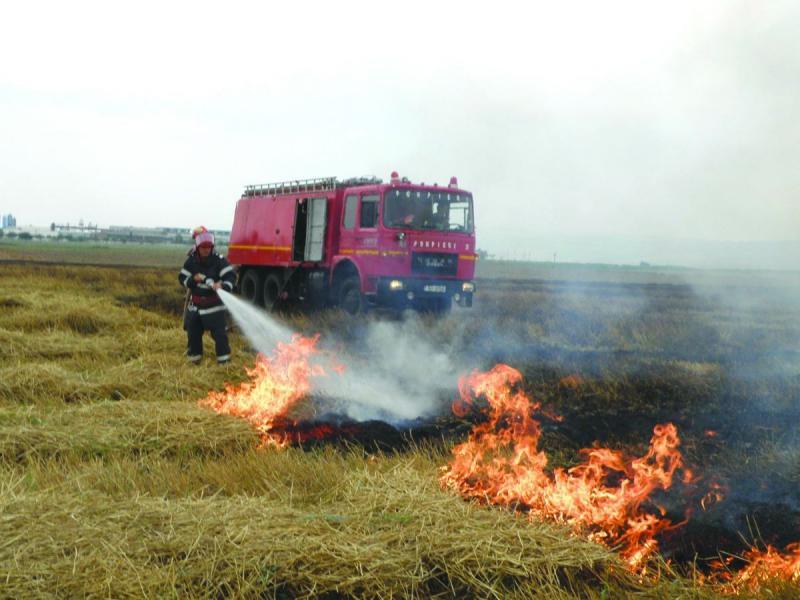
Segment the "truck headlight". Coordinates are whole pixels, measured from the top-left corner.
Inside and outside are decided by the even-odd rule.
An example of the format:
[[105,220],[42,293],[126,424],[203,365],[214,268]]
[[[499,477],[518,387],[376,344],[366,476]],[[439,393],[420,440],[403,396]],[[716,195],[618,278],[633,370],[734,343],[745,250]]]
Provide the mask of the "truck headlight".
[[389,283],[389,290],[394,291],[404,290],[404,285],[403,281],[399,280],[391,280]]
[[463,282],[462,285],[462,291],[466,293],[470,293],[474,292],[475,288],[475,287],[474,283],[470,282]]

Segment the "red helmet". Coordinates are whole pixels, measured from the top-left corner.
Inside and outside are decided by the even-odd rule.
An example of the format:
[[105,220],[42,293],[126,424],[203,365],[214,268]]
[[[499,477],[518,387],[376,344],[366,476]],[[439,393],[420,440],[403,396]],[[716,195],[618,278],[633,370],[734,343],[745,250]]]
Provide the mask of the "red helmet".
[[197,234],[194,238],[196,248],[204,247],[208,247],[213,248],[215,244],[214,235],[210,232],[206,230]]

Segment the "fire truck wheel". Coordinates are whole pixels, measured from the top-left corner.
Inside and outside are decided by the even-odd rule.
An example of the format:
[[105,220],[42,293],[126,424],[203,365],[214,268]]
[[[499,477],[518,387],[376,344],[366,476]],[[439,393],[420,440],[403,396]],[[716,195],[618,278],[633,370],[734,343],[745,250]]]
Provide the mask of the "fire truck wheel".
[[267,309],[271,309],[277,306],[282,286],[282,282],[278,275],[274,273],[271,273],[266,276],[263,287],[263,292],[264,304]]
[[259,272],[254,269],[248,269],[244,274],[241,280],[240,285],[241,294],[244,299],[249,302],[260,306],[263,302],[262,279]]
[[339,290],[339,304],[342,309],[351,315],[366,312],[366,302],[360,290],[360,279],[356,276],[350,276],[341,283]]

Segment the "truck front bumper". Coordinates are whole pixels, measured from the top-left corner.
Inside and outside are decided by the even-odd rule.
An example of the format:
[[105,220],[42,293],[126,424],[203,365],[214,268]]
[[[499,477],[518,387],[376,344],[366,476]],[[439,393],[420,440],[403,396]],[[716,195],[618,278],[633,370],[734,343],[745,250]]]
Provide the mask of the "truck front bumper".
[[418,308],[438,305],[443,306],[454,302],[463,307],[471,307],[475,290],[475,282],[459,280],[426,279],[410,278],[382,278],[377,279],[376,304],[400,308],[412,306]]

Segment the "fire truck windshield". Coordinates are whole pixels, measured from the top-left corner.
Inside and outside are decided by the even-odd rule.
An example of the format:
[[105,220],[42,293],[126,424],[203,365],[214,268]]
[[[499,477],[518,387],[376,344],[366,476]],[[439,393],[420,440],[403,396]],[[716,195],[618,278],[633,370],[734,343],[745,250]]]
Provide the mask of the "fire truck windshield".
[[392,189],[385,192],[383,222],[385,227],[421,230],[432,230],[462,232],[472,232],[473,227],[472,208],[472,198],[470,194],[450,192],[446,190]]

